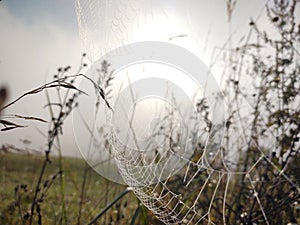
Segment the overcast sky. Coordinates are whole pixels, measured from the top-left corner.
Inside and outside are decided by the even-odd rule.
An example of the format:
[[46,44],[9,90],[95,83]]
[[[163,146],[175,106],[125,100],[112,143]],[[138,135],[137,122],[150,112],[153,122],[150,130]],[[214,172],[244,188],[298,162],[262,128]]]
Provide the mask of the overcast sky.
[[[0,3],[0,62],[0,85],[7,85],[9,92],[9,100],[13,100],[25,92],[39,86],[52,77],[58,67],[70,65],[76,67],[79,63],[81,55],[84,51],[83,45],[78,33],[76,13],[74,0],[2,0]],[[204,63],[209,63],[213,51],[213,47],[221,47],[228,37],[228,29],[225,0],[209,0],[205,1],[195,0],[189,0],[191,4],[190,11],[191,20],[196,21],[193,25],[197,27],[199,47],[202,50],[206,48],[206,53],[203,57]],[[261,11],[266,1],[260,0],[239,0],[233,18],[232,29],[235,33],[235,38],[238,39],[242,37],[248,29],[248,24],[251,17],[255,18]],[[36,130],[33,125],[24,132],[22,129],[0,135],[0,144],[11,143],[21,147],[23,145],[20,139],[29,139],[35,141],[33,147],[44,150],[45,144],[45,139]],[[43,108],[45,100],[45,95],[39,93],[39,96],[31,96],[21,101],[4,113],[16,113],[24,115],[40,116],[49,113]],[[72,126],[68,126],[67,131],[65,153],[69,155],[80,155],[76,146],[72,132]],[[41,129],[47,132],[47,126],[42,126]],[[209,40],[206,41],[207,36]]]
[[13,0],[2,1],[0,7],[0,26],[1,30],[0,45],[0,60],[1,82],[10,86],[10,97],[14,98],[20,94],[20,90],[26,90],[44,82],[47,76],[54,73],[56,68],[63,65],[76,63],[79,60],[82,50],[81,42],[78,35],[77,22],[75,8],[73,0],[53,0],[49,1],[29,0],[27,1]]
[[[23,93],[39,86],[49,79],[55,74],[58,67],[70,65],[77,68],[80,60],[83,49],[78,33],[76,13],[74,0],[53,0],[49,1],[31,0],[22,1],[18,0],[5,0],[0,2],[0,28],[1,32],[0,41],[0,84],[8,87],[10,101],[19,96]],[[17,121],[22,124],[32,125],[26,131],[22,129],[0,134],[0,144],[10,143],[20,147],[24,146],[20,139],[28,139],[33,141],[32,147],[40,149],[44,149],[46,139],[39,134],[32,124],[27,121]],[[43,108],[45,101],[45,94],[41,94],[24,99],[4,113],[6,114],[11,113],[44,117],[48,114],[47,110]],[[78,154],[72,135],[72,127],[67,128],[67,147],[66,154]],[[42,131],[47,132],[47,126],[44,125],[40,127]]]

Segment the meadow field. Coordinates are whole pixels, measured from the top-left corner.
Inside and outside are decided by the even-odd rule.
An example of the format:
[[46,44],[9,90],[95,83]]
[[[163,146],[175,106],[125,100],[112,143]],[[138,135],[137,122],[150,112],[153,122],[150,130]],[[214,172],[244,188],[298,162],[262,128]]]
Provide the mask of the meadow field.
[[[3,153],[0,158],[0,169],[1,173],[0,180],[0,224],[22,224],[26,215],[26,211],[30,211],[33,194],[44,158],[39,155],[35,155],[8,153]],[[82,199],[83,203],[80,219],[80,224],[86,224],[92,220],[112,200],[126,189],[126,187],[111,182],[105,179],[89,168],[85,187],[84,197],[81,198],[82,190],[83,175],[86,164],[84,160],[76,158],[68,158],[63,158],[64,164],[64,176],[65,180],[64,185],[64,197],[68,224],[78,224],[80,200]],[[45,193],[45,197],[40,205],[41,209],[42,224],[60,224],[61,218],[61,196],[58,166],[58,158],[52,156],[52,162],[47,169],[42,187],[44,189],[51,186]],[[118,202],[108,210],[106,214],[99,219],[97,224],[130,224],[136,209],[139,204],[137,199],[132,193],[128,193]],[[151,224],[141,213],[140,220],[134,224],[140,224],[144,220],[145,224]],[[21,219],[19,215],[23,215]]]

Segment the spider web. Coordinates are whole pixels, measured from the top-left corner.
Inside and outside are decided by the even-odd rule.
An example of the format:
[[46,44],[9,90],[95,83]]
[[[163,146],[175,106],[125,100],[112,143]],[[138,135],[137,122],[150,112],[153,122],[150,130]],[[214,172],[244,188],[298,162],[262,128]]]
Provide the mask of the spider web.
[[[267,168],[275,173],[293,190],[298,190],[298,185],[269,157],[270,153],[262,149],[257,141],[252,139],[251,122],[247,113],[236,117],[234,123],[238,126],[225,135],[223,129],[227,126],[226,121],[222,124],[213,124],[208,128],[202,124],[207,120],[201,115],[197,115],[195,125],[197,131],[192,138],[192,147],[196,149],[192,155],[188,157],[182,149],[187,148],[187,142],[180,140],[175,141],[167,135],[168,131],[164,131],[165,136],[163,149],[154,152],[134,151],[125,148],[117,147],[117,137],[113,136],[110,137],[114,146],[112,154],[117,163],[119,171],[127,185],[133,188],[134,192],[141,202],[159,218],[164,224],[216,224],[215,216],[221,216],[223,224],[228,224],[229,219],[228,215],[231,209],[229,203],[233,203],[240,198],[229,191],[242,184],[246,192],[241,194],[248,196],[249,204],[257,204],[260,210],[256,215],[256,221],[266,224],[270,224],[268,216],[270,212],[266,207],[259,190],[260,182],[269,182],[261,177],[260,168]],[[97,1],[89,0],[77,0],[78,21],[81,36],[86,46],[87,51],[93,61],[116,47],[129,44],[134,28],[132,24],[136,18],[143,16],[143,12],[154,2],[143,0],[129,0],[125,1],[119,0],[110,1],[106,0]],[[227,149],[249,149],[253,149],[253,165],[249,166],[245,164],[243,168],[239,168],[237,153]],[[245,98],[242,105],[240,101],[239,109],[245,107],[245,111],[253,110],[252,103]],[[247,212],[242,209],[237,209],[240,214],[241,221],[247,217]],[[216,62],[224,52],[224,48],[222,48],[215,59]],[[230,136],[231,143],[224,140]],[[173,146],[180,146],[179,150]],[[232,112],[238,110],[233,108]],[[155,140],[155,135],[151,136]],[[284,197],[288,199],[289,195]],[[239,180],[240,184],[235,181]]]

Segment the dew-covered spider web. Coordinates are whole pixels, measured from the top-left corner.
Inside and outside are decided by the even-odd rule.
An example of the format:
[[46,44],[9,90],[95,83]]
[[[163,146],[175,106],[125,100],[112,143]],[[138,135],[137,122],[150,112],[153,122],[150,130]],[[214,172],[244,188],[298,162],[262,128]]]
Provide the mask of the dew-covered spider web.
[[[275,94],[265,95],[256,87],[263,83],[263,79],[253,78],[252,73],[264,72],[269,64],[261,60],[261,68],[257,68],[255,63],[268,54],[273,54],[273,43],[267,41],[264,50],[255,41],[263,41],[263,32],[261,38],[256,24],[260,21],[268,21],[268,16],[277,10],[294,12],[296,3],[287,3],[284,10],[278,1],[265,1],[258,9],[251,22],[249,30],[239,41],[229,37],[223,46],[214,46],[210,64],[206,67],[199,63],[198,68],[205,74],[199,83],[187,68],[194,64],[179,64],[186,59],[192,63],[195,56],[167,43],[174,38],[183,39],[192,35],[186,28],[195,27],[191,8],[196,6],[186,1],[134,0],[77,0],[79,30],[93,65],[86,74],[105,88],[106,97],[111,104],[112,110],[107,109],[105,104],[99,104],[99,98],[95,95],[78,107],[78,118],[83,119],[79,142],[86,143],[84,139],[91,140],[88,153],[82,153],[96,171],[110,179],[130,186],[139,199],[163,224],[272,224],[273,218],[286,209],[287,218],[284,222],[291,222],[297,218],[294,211],[297,204],[299,185],[299,167],[297,160],[291,161],[299,152],[299,92],[286,106],[294,119],[290,121],[281,129],[275,129],[270,118],[278,118],[283,112],[272,111],[268,100],[262,100],[270,97],[270,102],[277,101]],[[287,70],[291,71],[299,66],[299,43],[287,49],[294,54]],[[155,55],[161,49],[169,49],[173,53],[181,53],[186,57],[177,61],[166,54],[165,58]],[[217,66],[222,73],[225,85],[220,82],[211,81],[213,76],[210,70]],[[225,1],[228,14],[238,6],[240,1]],[[168,25],[170,29],[159,28],[159,34],[152,33],[158,25]],[[289,55],[289,52],[281,52],[277,49],[276,59],[280,54]],[[293,139],[289,142],[280,141],[283,137]],[[274,107],[285,105],[280,99]],[[234,51],[230,48],[235,44],[239,46]],[[271,65],[272,55],[266,58]],[[189,21],[185,26],[182,17]],[[295,80],[295,86],[299,85],[299,79]],[[82,135],[84,128],[88,136]],[[129,51],[129,60],[125,57]],[[147,28],[152,31],[146,34]]]

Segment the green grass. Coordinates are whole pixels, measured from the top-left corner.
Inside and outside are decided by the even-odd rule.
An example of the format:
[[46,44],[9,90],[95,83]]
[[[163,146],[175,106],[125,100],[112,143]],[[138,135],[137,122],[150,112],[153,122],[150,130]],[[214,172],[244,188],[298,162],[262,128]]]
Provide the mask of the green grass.
[[[0,224],[22,224],[21,216],[23,217],[29,212],[34,192],[42,165],[44,160],[43,156],[15,154],[11,153],[0,155],[0,180],[1,184],[0,189]],[[83,206],[81,216],[81,224],[85,224],[97,215],[105,206],[122,192],[127,187],[110,182],[103,178],[91,169],[88,169],[88,175],[86,180],[85,195],[83,199]],[[64,163],[65,192],[64,190],[68,224],[77,224],[79,207],[85,163],[84,160],[75,158],[63,158]],[[57,157],[51,157],[52,162],[47,168],[42,184],[47,180],[54,181],[52,185],[46,193],[46,196],[40,205],[43,224],[60,224],[61,218],[61,205],[60,178],[52,179],[53,175],[57,174],[59,166]],[[99,224],[130,224],[133,215],[138,204],[136,197],[131,192],[123,198],[99,220]],[[15,187],[22,184],[27,186],[27,192],[23,190],[19,191],[21,198],[21,212],[16,204],[17,200],[15,192]],[[34,223],[36,225],[37,219]]]

